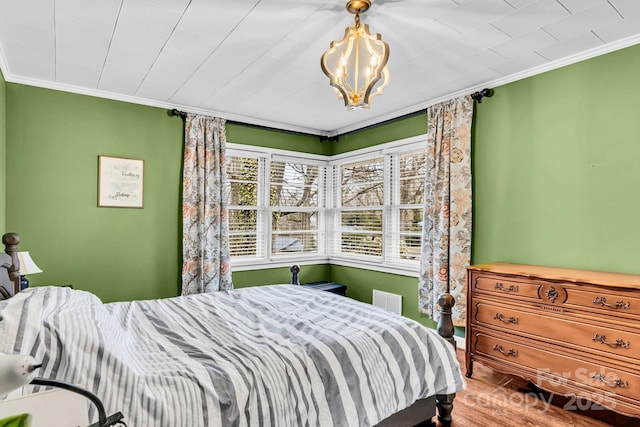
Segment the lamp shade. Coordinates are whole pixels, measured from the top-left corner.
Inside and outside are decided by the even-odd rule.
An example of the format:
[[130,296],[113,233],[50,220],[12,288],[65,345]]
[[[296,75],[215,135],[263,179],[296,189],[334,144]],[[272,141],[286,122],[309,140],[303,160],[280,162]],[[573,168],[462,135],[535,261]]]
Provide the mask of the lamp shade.
[[20,265],[20,275],[26,275],[38,273],[41,273],[42,271],[35,263],[30,256],[29,252],[17,252],[18,257]]

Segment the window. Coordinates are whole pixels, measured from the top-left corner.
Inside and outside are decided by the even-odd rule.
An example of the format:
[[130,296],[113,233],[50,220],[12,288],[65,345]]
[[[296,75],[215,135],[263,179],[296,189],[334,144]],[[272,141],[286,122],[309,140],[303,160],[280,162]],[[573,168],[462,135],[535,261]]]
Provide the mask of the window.
[[397,166],[397,178],[394,183],[396,185],[391,204],[392,230],[393,241],[398,243],[391,249],[390,258],[394,260],[419,260],[421,251],[423,214],[423,201],[426,170],[426,150],[420,150],[393,156]]
[[384,195],[384,158],[378,157],[340,165],[340,212],[339,253],[370,257],[383,257],[383,217]]
[[270,168],[270,200],[271,222],[271,254],[276,255],[282,255],[294,253],[318,253],[319,245],[319,188],[320,174],[322,167],[297,161],[271,161]]
[[259,203],[260,185],[259,178],[263,163],[257,158],[234,156],[228,156],[226,169],[228,177],[227,189],[229,197],[229,241],[231,257],[260,257],[262,253],[259,243],[259,236],[263,233],[259,233]]
[[334,204],[333,224],[340,224],[333,229],[330,259],[342,264],[394,271],[403,270],[418,273],[422,239],[423,205],[427,153],[423,137],[413,138],[340,155],[332,163],[337,184],[332,188]]
[[298,153],[280,150],[229,144],[227,149],[230,231],[230,250],[234,267],[251,269],[287,265],[298,263],[331,262],[395,272],[405,271],[415,275],[419,269],[423,215],[424,184],[426,172],[426,155],[424,135],[332,157]]
[[274,262],[280,261],[285,265],[292,263],[292,258],[297,262],[307,260],[328,259],[324,237],[324,198],[327,161],[294,157],[288,151],[286,156],[270,152],[275,150],[247,150],[227,147],[227,187],[229,203],[229,231],[230,253],[234,267],[243,266],[254,268],[258,266],[272,266]]

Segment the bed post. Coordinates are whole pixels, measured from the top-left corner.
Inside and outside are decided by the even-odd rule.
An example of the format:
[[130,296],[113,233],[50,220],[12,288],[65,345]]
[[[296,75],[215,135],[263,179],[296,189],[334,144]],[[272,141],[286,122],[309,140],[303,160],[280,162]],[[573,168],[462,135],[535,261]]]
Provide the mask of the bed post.
[[290,269],[290,271],[292,274],[291,280],[291,284],[296,285],[300,285],[298,277],[298,275],[300,271],[300,267],[297,265],[292,265]]
[[8,269],[9,278],[13,283],[13,294],[20,292],[20,269],[19,260],[17,254],[17,246],[20,242],[20,236],[16,233],[9,232],[2,236],[2,242],[5,246],[5,253],[11,257],[12,265]]
[[[439,296],[438,300],[438,304],[440,308],[440,318],[437,325],[437,332],[451,344],[456,349],[454,334],[455,331],[452,319],[452,309],[455,304],[455,299],[450,293],[444,293]],[[453,409],[453,402],[455,398],[455,394],[449,394],[445,395],[436,395],[436,406],[438,410],[438,419],[443,425],[447,426],[451,424],[452,420],[451,414]]]
[[455,340],[453,336],[455,331],[452,319],[452,308],[455,304],[455,299],[450,293],[443,293],[438,298],[438,304],[440,308],[440,318],[437,325],[437,332],[450,343],[456,348]]

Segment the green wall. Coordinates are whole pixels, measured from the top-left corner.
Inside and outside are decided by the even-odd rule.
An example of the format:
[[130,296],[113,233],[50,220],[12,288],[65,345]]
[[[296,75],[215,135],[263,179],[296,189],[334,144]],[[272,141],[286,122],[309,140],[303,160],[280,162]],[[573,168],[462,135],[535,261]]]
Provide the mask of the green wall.
[[[17,84],[7,84],[7,164],[6,229],[22,234],[21,250],[28,250],[43,272],[29,277],[32,284],[69,284],[95,293],[106,301],[163,297],[177,295],[180,261],[178,252],[180,205],[179,198],[182,148],[182,124],[179,119],[167,116],[166,110]],[[144,184],[144,209],[97,208],[97,178],[98,154],[145,159]]]
[[336,155],[379,144],[411,137],[427,133],[427,120],[426,113],[424,113],[401,120],[378,126],[349,133],[339,136],[338,141],[333,143],[333,149],[330,154]]
[[0,69],[0,230],[5,230],[5,203],[1,202],[6,200],[5,190],[6,191],[6,116],[6,85],[2,71]]
[[[236,271],[232,273],[233,277],[234,287],[241,288],[249,286],[277,284],[286,284],[291,283],[291,276],[290,267],[282,267],[278,268],[256,270]],[[307,283],[330,280],[331,275],[331,270],[332,266],[327,264],[319,264],[317,265],[304,265],[300,266],[299,282],[303,284]]]
[[335,265],[331,265],[331,280],[343,284],[347,285],[347,295],[355,299],[368,303],[372,303],[372,293],[374,289],[378,290],[402,295],[402,315],[418,321],[428,327],[435,327],[435,323],[426,315],[419,313],[418,308],[418,283],[417,278],[356,268]]
[[226,127],[227,142],[286,150],[315,154],[326,155],[331,155],[332,146],[330,142],[326,141],[320,141],[319,136],[307,135],[303,135],[290,132],[266,129],[229,123]]
[[473,152],[474,204],[473,263],[500,261],[633,273],[640,273],[637,244],[640,239],[640,199],[637,187],[640,181],[640,112],[640,45],[638,45],[497,88],[494,96],[477,107]]

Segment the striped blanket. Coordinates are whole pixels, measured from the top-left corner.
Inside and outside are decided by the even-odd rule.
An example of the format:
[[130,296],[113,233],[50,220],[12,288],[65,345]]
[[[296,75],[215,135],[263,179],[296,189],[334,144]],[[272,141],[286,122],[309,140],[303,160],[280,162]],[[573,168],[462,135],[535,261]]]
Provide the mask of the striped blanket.
[[[103,400],[108,413],[122,412],[130,427],[161,426],[366,426],[374,424],[420,399],[436,394],[450,394],[465,387],[452,347],[434,332],[411,320],[344,297],[299,286],[273,285],[166,299],[103,304],[94,294],[62,287],[33,288],[0,304],[0,353],[30,354],[45,364],[38,376],[71,382],[93,391]],[[34,391],[32,385],[11,393],[10,397]],[[94,408],[89,410],[90,419],[97,420]]]

